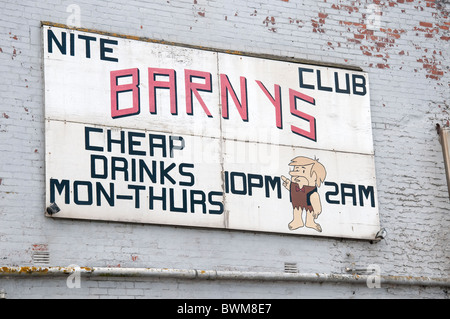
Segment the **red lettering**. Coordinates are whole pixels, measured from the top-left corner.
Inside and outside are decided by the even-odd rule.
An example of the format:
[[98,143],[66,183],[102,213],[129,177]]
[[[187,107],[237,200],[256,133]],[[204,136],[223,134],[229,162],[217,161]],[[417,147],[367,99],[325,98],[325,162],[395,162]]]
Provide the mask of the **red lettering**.
[[281,87],[275,83],[274,88],[275,94],[275,98],[269,93],[267,89],[261,81],[256,80],[257,83],[262,90],[273,105],[274,105],[276,113],[276,126],[280,129],[284,128],[283,127],[282,122],[282,114],[281,91]]
[[[111,117],[116,118],[139,114],[140,108],[139,68],[110,71],[111,101]],[[178,114],[177,103],[177,84],[176,73],[175,69],[153,68],[148,68],[149,102],[149,109],[151,114],[157,114],[156,89],[169,89],[170,112],[173,116]],[[189,116],[194,114],[194,96],[208,117],[214,117],[199,92],[213,93],[212,74],[208,72],[186,69],[184,71],[186,106],[186,112]],[[229,118],[229,105],[228,100],[230,95],[243,122],[249,122],[248,109],[247,78],[240,76],[240,99],[226,74],[220,74],[220,98],[222,116],[225,120]],[[291,132],[316,142],[317,138],[316,129],[316,118],[313,116],[299,110],[297,106],[299,100],[315,106],[315,98],[292,89],[289,89],[290,114],[307,122],[302,128],[291,124]],[[283,129],[281,85],[274,84],[273,95],[260,80],[255,80],[259,87],[275,108],[275,123],[277,128]],[[132,91],[132,107],[124,107],[119,105],[119,94]],[[119,84],[119,78],[132,78],[125,84]],[[166,77],[162,79],[157,77]]]
[[[188,115],[193,115],[193,107],[192,94],[194,94],[200,104],[208,117],[213,117],[200,95],[198,91],[212,92],[211,79],[211,73],[199,71],[191,70],[185,70],[185,80],[186,110]],[[192,82],[192,78],[200,78],[205,80],[205,83],[196,83]]]
[[291,114],[309,122],[309,131],[299,128],[295,126],[291,125],[291,129],[293,133],[300,135],[309,139],[315,141],[317,140],[316,131],[316,121],[314,117],[301,111],[297,110],[297,99],[299,99],[315,106],[315,102],[314,98],[289,88],[290,104],[290,108]]
[[243,121],[248,121],[247,96],[247,92],[246,77],[240,77],[241,95],[241,103],[238,99],[236,93],[233,88],[229,81],[227,74],[220,74],[221,90],[222,115],[223,118],[227,119],[229,118],[228,105],[228,92],[229,92]]
[[[117,118],[132,115],[138,114],[140,112],[139,91],[139,71],[137,67],[132,69],[127,69],[115,71],[110,72],[111,99],[111,114],[112,118]],[[129,108],[119,109],[118,100],[119,93],[127,92],[132,91],[132,106]],[[132,83],[118,85],[118,79],[124,77],[130,77],[130,75],[132,79]]]
[[[149,103],[150,113],[155,114],[157,113],[156,104],[156,89],[170,89],[170,113],[176,115],[177,113],[177,106],[176,83],[176,74],[175,70],[171,69],[152,68],[148,68],[149,76],[148,82],[149,84]],[[168,81],[157,81],[155,76],[167,76],[169,77]]]

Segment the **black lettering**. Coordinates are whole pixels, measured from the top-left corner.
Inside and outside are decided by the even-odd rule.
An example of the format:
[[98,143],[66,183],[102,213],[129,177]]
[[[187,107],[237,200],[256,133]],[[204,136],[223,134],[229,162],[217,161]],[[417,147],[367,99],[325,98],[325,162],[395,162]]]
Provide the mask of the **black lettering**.
[[114,62],[118,62],[118,60],[117,58],[109,57],[106,56],[106,53],[113,53],[113,48],[107,47],[106,46],[107,44],[114,45],[118,45],[118,42],[119,41],[100,38],[100,56],[101,60]]
[[[353,94],[364,96],[367,92],[366,87],[366,80],[364,76],[356,74],[353,74],[352,76],[353,90]],[[362,81],[359,83],[357,83],[357,79],[359,79]],[[359,90],[358,92],[357,88],[361,88],[360,92]]]
[[61,42],[59,42],[57,38],[51,29],[48,29],[47,35],[48,41],[48,51],[49,53],[53,53],[53,42],[55,43],[61,53],[61,54],[66,55],[67,51],[66,42],[66,32],[61,32],[61,37],[62,35]]
[[218,210],[214,210],[210,209],[209,212],[209,214],[213,214],[220,215],[222,214],[224,210],[224,206],[222,201],[217,201],[212,198],[216,196],[221,196],[223,199],[223,192],[219,192],[211,191],[208,195],[208,200],[210,204],[214,206],[218,206],[219,208]]
[[[192,213],[196,212],[195,211],[195,205],[201,205],[202,209],[202,213],[205,214],[207,213],[206,202],[206,195],[203,191],[199,190],[191,190],[190,194],[191,212]],[[195,196],[198,195],[202,198],[196,200]]]
[[85,127],[85,150],[94,151],[98,151],[103,152],[103,147],[97,146],[91,146],[90,143],[90,133],[93,132],[103,133],[103,129],[99,128],[89,127]]
[[139,132],[128,132],[128,150],[130,155],[136,155],[145,156],[147,152],[143,151],[136,150],[135,151],[134,146],[140,146],[141,144],[141,142],[140,141],[136,141],[132,138],[136,137],[145,138],[145,133]]
[[150,171],[145,161],[141,159],[139,161],[139,180],[142,184],[144,181],[144,169],[146,173],[146,174],[150,179],[152,183],[156,183],[157,172],[157,168],[156,167],[157,163],[156,161],[152,161],[152,171]]
[[[83,205],[87,206],[92,205],[93,201],[92,190],[92,183],[88,181],[74,181],[73,185],[74,199],[74,203],[78,205]],[[80,194],[79,187],[82,186],[86,186],[86,190],[87,198],[86,200],[81,200],[80,198]]]
[[[252,174],[248,174],[247,179],[248,177],[248,195],[251,196],[252,196],[254,187],[261,188],[263,187],[263,177],[260,175]],[[256,182],[252,182],[255,180],[256,180]]]
[[128,189],[134,189],[135,191],[135,208],[140,208],[140,190],[145,190],[146,187],[144,186],[132,185],[128,185]]
[[[231,193],[236,194],[242,195],[246,195],[247,193],[247,188],[246,177],[244,173],[238,172],[232,172],[230,173],[231,185]],[[237,176],[242,178],[242,190],[237,189],[235,181]]]
[[338,200],[334,200],[330,199],[330,196],[335,196],[339,195],[339,187],[337,183],[325,181],[324,184],[326,186],[330,186],[334,187],[334,191],[330,191],[326,192],[325,197],[327,202],[331,204],[340,204],[340,201]]
[[[106,157],[102,155],[91,154],[90,160],[91,170],[91,178],[95,178],[106,179],[108,176],[108,161]],[[99,166],[102,167],[103,171],[99,173],[97,173],[97,169],[96,160],[100,160],[101,163],[102,161],[102,165]]]
[[317,80],[318,90],[326,91],[331,92],[332,92],[332,88],[330,87],[322,86],[321,79],[321,71],[319,70],[315,71],[317,72]]
[[131,161],[131,181],[136,182],[136,159],[132,158]]
[[[124,181],[128,181],[128,163],[126,159],[127,158],[116,157],[112,157],[111,160],[112,161],[111,166],[111,178],[114,180],[116,180],[116,172],[123,172],[124,176]],[[119,163],[121,163],[124,165],[120,166],[116,165]]]
[[182,207],[177,207],[175,206],[175,202],[174,189],[172,188],[169,189],[170,197],[170,211],[175,212],[187,213],[187,191],[186,189],[182,189]]
[[334,72],[335,83],[336,93],[341,93],[350,94],[350,78],[348,73],[345,73],[346,89],[341,89],[339,86],[339,81],[338,72]]
[[96,41],[96,38],[94,37],[87,36],[79,34],[78,37],[80,39],[85,40],[86,56],[86,58],[91,58],[91,49],[90,42],[92,41]]
[[179,166],[179,171],[180,175],[185,176],[190,178],[190,180],[189,182],[181,181],[180,180],[179,185],[184,186],[193,186],[195,183],[195,178],[193,174],[189,172],[185,172],[184,169],[185,168],[194,168],[194,164],[185,163],[181,163]]
[[313,69],[305,68],[303,68],[299,67],[299,80],[300,88],[310,89],[314,89],[314,85],[306,84],[304,83],[303,76],[303,72],[307,72],[312,73],[315,71]]
[[[345,197],[350,197],[352,198],[353,206],[356,206],[357,204],[356,193],[356,186],[353,184],[351,184],[341,183],[341,200],[343,205],[347,204],[346,203]],[[350,192],[347,192],[346,189],[350,190]]]
[[[183,138],[180,136],[170,136],[169,141],[170,153],[170,157],[172,158],[174,157],[174,153],[173,150],[183,150],[185,146],[185,142]],[[180,141],[180,144],[178,145],[174,145],[174,141]]]
[[75,35],[74,33],[70,33],[70,54],[71,56],[75,56]]
[[228,171],[225,171],[224,174],[224,180],[225,192],[228,193],[229,193],[229,175]]
[[[164,158],[167,156],[166,149],[166,139],[164,135],[154,134],[149,134],[149,138],[150,156],[154,156],[154,149],[157,148],[161,148],[162,150],[162,154]],[[155,140],[160,140],[161,142],[161,144],[155,143]]]
[[167,168],[163,167],[165,166],[165,163],[161,161],[160,164],[160,182],[163,186],[165,183],[165,179],[168,179],[172,184],[176,184],[175,180],[169,175],[169,172],[177,165],[174,163],[170,164]]
[[374,188],[373,186],[369,186],[366,188],[365,186],[361,185],[358,186],[360,202],[360,206],[364,206],[364,196],[367,200],[368,199],[370,195],[371,207],[375,207],[375,201]]
[[270,198],[270,188],[274,191],[276,187],[277,189],[277,198],[281,199],[282,194],[281,189],[281,179],[280,177],[276,177],[272,178],[271,176],[265,176],[265,194],[266,198]]
[[111,152],[112,150],[112,144],[119,144],[121,148],[121,153],[125,153],[125,133],[124,131],[120,131],[120,139],[116,140],[117,139],[112,139],[111,134],[111,130],[107,130],[107,136],[108,152]]
[[109,194],[108,194],[103,186],[100,182],[96,182],[96,190],[97,206],[102,206],[101,203],[101,194],[103,194],[103,196],[106,200],[108,202],[109,206],[113,207],[114,205],[114,185],[113,183],[109,183]]
[[50,179],[50,202],[53,203],[55,202],[55,187],[59,195],[62,195],[62,192],[65,191],[64,197],[65,199],[65,204],[69,204],[70,202],[70,184],[69,180],[62,180],[61,183],[56,179]]
[[161,201],[162,205],[162,209],[165,211],[167,207],[166,198],[166,188],[162,188],[162,195],[160,196],[156,196],[154,193],[154,187],[149,187],[149,208],[150,210],[154,210],[154,201],[156,200]]

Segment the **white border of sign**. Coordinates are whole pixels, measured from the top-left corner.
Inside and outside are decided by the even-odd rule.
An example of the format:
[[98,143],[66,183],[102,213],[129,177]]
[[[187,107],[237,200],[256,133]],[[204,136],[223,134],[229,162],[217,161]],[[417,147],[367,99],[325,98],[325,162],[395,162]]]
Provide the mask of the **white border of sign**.
[[173,45],[79,29],[44,24],[42,28],[44,52],[46,159],[46,206],[57,205],[58,212],[47,216],[58,218],[73,218],[258,231],[319,236],[373,239],[380,228],[379,221],[370,110],[369,80],[365,72],[254,57]]

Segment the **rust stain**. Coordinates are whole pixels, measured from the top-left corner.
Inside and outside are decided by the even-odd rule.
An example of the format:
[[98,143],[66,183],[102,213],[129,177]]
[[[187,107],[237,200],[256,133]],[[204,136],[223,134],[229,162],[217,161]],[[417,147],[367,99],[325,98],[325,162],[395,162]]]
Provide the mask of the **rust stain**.
[[[32,246],[32,250],[35,251],[47,251],[48,249],[48,245],[46,244],[33,244]],[[37,149],[34,151],[37,152]]]
[[[276,24],[275,19],[276,18],[272,16],[272,17],[267,16],[263,21],[263,24],[267,25],[265,26],[268,27],[269,27],[269,24],[274,25]],[[271,28],[268,29],[268,30],[275,33],[277,32],[277,28],[273,27]]]
[[16,268],[6,267],[2,267],[0,272],[6,274],[12,274],[16,273],[25,274],[46,274],[49,270],[48,268],[34,267],[24,267]]
[[[0,274],[4,274],[8,275],[9,274],[40,275],[44,275],[52,273],[52,271],[57,270],[62,272],[66,274],[72,274],[75,270],[74,268],[58,267],[37,267],[33,266],[13,267],[7,267],[3,266],[5,267],[0,267]],[[79,269],[89,273],[93,272],[93,269],[89,267],[81,267]]]
[[18,40],[18,39],[17,35],[12,35],[12,34],[10,31],[9,34],[11,39]]
[[298,27],[301,28],[303,27],[304,21],[300,19],[297,19],[289,17],[289,23],[291,24],[295,24],[293,23],[297,24]]
[[339,5],[334,4],[330,7],[337,10],[343,10],[348,12],[349,14],[353,12],[359,12],[359,8],[357,6],[343,5],[341,4]]
[[[442,62],[437,59],[437,55],[438,55],[436,51],[434,51],[434,53],[430,55],[432,56],[424,55],[416,60],[417,62],[422,63],[422,67],[426,72],[426,78],[429,78],[435,80],[440,80],[444,73],[442,65]],[[426,54],[428,51],[426,48],[424,51]],[[442,55],[442,52],[439,52],[439,55]]]
[[323,27],[325,23],[325,20],[328,16],[328,14],[321,12],[318,13],[318,18],[316,19],[311,19],[311,24],[313,28],[313,32],[316,33],[325,33],[325,29]]
[[275,25],[275,19],[272,15],[272,17],[267,16],[263,21],[263,25],[264,24],[267,26],[269,26],[270,22],[273,25]]

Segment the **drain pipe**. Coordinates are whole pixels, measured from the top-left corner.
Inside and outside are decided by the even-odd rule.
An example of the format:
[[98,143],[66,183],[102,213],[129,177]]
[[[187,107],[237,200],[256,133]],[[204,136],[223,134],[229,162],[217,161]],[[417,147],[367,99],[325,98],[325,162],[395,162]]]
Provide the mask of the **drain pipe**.
[[[91,277],[145,277],[200,280],[205,280],[268,281],[286,281],[305,282],[328,283],[367,284],[369,280],[373,280],[376,276],[372,275],[310,273],[256,272],[229,271],[213,270],[179,269],[153,268],[125,268],[103,267],[0,267],[0,278],[6,276],[56,276],[76,274]],[[396,276],[391,276],[379,275],[377,278],[381,285],[431,286],[434,287],[450,287],[450,277],[441,278],[429,277]]]

